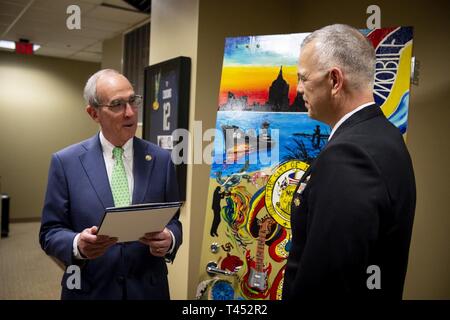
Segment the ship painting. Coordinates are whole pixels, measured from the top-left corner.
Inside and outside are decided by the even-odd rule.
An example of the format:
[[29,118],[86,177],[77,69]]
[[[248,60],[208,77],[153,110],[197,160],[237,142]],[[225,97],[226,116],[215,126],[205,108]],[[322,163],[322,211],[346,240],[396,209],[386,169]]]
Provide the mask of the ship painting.
[[224,144],[227,162],[228,163],[232,163],[245,156],[253,152],[269,151],[275,144],[275,142],[271,137],[269,130],[270,123],[267,120],[262,123],[258,135],[254,129],[250,129],[246,131],[235,125],[221,125],[225,143]]

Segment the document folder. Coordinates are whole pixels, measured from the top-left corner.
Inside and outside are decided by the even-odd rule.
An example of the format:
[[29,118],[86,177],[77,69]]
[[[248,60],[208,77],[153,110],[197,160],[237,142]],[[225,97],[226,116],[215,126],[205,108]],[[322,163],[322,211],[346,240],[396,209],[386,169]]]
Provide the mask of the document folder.
[[146,233],[162,231],[168,223],[177,212],[181,206],[183,202],[168,202],[164,203],[151,203],[132,205],[124,207],[116,207],[106,208],[105,213],[99,227],[97,235],[107,235],[111,237],[117,237],[119,242],[137,241]]

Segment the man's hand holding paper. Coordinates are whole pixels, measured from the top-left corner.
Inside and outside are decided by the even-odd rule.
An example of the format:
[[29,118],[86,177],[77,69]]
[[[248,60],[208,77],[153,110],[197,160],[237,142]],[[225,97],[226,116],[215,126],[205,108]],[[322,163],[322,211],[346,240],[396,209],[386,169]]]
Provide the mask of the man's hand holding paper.
[[141,238],[138,240],[142,243],[149,246],[150,252],[153,256],[164,257],[170,249],[172,245],[172,236],[170,232],[166,227],[164,230],[159,232],[155,232],[147,233]]
[[105,253],[107,249],[116,243],[118,239],[114,237],[110,237],[106,235],[97,235],[98,229],[95,225],[94,227],[84,229],[80,234],[77,245],[78,245],[78,249],[82,256],[87,259],[93,259],[97,258],[101,256]]

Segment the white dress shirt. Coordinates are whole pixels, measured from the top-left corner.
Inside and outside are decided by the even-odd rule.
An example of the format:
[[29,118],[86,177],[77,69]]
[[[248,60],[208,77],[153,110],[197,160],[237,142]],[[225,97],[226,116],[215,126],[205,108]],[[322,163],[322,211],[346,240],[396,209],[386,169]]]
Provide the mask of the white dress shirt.
[[339,127],[340,126],[349,118],[355,113],[370,105],[374,104],[374,102],[370,102],[361,105],[355,109],[348,113],[343,116],[335,125],[332,130],[328,139],[328,141],[330,141],[333,135]]
[[[133,142],[133,138],[131,138],[121,147],[124,149],[123,158],[123,162],[125,170],[127,177],[129,190],[131,199],[133,194],[134,187],[133,166],[134,153]],[[101,131],[99,134],[100,142],[103,152],[103,156],[109,182],[111,186],[111,179],[115,161],[114,160],[112,151],[116,147],[106,139]],[[83,259],[78,249],[77,243],[80,236],[79,232],[75,237],[73,243],[73,254],[76,259]],[[169,229],[172,239],[172,244],[170,250],[168,251],[169,255],[173,250],[175,242],[175,238],[172,232]]]

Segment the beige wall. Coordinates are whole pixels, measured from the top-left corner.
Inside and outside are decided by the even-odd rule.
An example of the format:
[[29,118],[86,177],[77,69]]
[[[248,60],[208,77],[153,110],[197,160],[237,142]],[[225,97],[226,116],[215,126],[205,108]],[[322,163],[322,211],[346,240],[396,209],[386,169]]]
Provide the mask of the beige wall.
[[3,191],[11,196],[11,219],[40,218],[43,201],[47,180],[47,175],[51,154],[59,149],[88,137],[97,131],[97,127],[84,110],[84,102],[82,98],[82,91],[89,74],[99,69],[99,64],[38,56],[25,56],[7,52],[0,52],[0,149],[0,173]]
[[123,61],[123,36],[124,35],[120,34],[110,39],[104,40],[102,44],[102,54],[101,69],[105,69],[107,68],[114,69],[122,73]]
[[[197,59],[198,2],[198,0],[152,0],[152,13],[150,41],[150,65],[179,56],[186,56],[191,58],[191,68],[190,123],[194,121]],[[188,187],[186,196],[187,200],[181,211],[180,219],[183,225],[183,246],[179,249],[175,263],[169,266],[169,278],[171,299],[187,299],[188,281],[190,275],[188,265],[191,254],[190,250],[191,240],[190,226],[191,208],[191,188]],[[192,166],[188,167],[187,182],[188,186],[192,186]]]
[[[450,256],[448,248],[450,241],[450,226],[449,207],[446,201],[449,191],[448,185],[450,149],[445,137],[450,111],[448,106],[450,81],[444,70],[450,70],[449,62],[446,56],[450,49],[447,32],[450,28],[449,4],[445,1],[436,2],[424,1],[390,1],[385,0],[376,2],[381,8],[382,26],[411,25],[415,27],[413,54],[421,61],[420,84],[411,88],[408,143],[415,167],[418,197],[416,214],[404,297],[408,299],[450,299]],[[192,68],[190,114],[190,128],[195,120],[203,120],[203,130],[215,127],[217,98],[219,90],[224,41],[227,36],[307,32],[331,23],[347,23],[359,28],[366,28],[366,9],[373,1],[347,1],[283,0],[279,1],[233,0],[226,3],[208,0],[154,0],[152,4],[152,17],[150,63],[153,64],[180,55],[192,57]],[[201,242],[203,231],[208,187],[209,165],[195,165],[188,168],[188,199],[182,215],[184,230],[184,242],[180,254],[171,269],[170,281],[172,297],[179,299],[194,298],[199,270],[206,266],[199,266]]]

